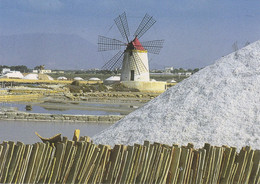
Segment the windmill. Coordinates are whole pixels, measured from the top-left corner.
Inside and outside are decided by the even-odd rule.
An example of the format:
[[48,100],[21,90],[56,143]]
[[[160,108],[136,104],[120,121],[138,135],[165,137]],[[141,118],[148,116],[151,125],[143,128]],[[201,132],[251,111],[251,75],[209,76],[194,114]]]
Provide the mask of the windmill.
[[[121,74],[120,81],[150,81],[149,68],[147,52],[154,54],[159,54],[160,51],[163,45],[164,40],[157,40],[141,42],[139,40],[154,24],[156,22],[153,17],[146,14],[142,20],[134,34],[134,38],[131,40],[129,40],[130,34],[127,19],[125,11],[124,13],[120,15],[114,20],[116,25],[124,40],[125,41],[121,41],[117,39],[110,38],[103,36],[98,36],[98,51],[120,50],[102,67],[103,70],[108,70],[112,71],[121,69]],[[120,49],[124,48],[124,52]]]

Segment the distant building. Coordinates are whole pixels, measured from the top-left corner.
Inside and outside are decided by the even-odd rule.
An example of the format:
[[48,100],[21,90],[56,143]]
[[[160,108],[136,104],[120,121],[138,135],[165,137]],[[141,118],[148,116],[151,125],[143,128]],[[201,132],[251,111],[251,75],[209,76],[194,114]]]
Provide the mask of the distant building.
[[41,73],[44,73],[42,74],[47,73],[51,73],[53,71],[49,70],[41,70]]
[[175,69],[172,67],[165,67],[164,72],[166,73],[170,73]]
[[7,78],[11,78],[20,79],[24,77],[22,73],[19,71],[12,71],[8,68],[4,68],[3,67],[2,72],[3,77]]
[[3,67],[2,72],[3,75],[10,72],[12,71],[8,68],[4,68]]
[[42,73],[40,74],[52,73],[52,71],[50,70],[34,70],[31,72],[36,73]]
[[60,73],[61,74],[65,72],[63,71],[53,71],[50,73]]
[[185,75],[187,76],[191,76],[193,74],[190,72],[186,72]]

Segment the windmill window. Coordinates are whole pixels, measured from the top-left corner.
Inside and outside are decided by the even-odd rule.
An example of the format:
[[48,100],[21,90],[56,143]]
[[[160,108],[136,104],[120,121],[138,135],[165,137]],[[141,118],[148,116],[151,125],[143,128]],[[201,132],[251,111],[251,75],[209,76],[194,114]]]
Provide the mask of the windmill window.
[[134,70],[131,70],[131,74],[130,79],[132,81],[134,81]]

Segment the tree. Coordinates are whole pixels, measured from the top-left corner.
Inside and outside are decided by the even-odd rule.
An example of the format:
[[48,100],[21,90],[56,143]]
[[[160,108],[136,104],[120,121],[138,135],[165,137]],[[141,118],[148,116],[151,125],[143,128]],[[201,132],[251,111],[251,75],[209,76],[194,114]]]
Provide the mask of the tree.
[[23,73],[25,73],[29,72],[29,69],[24,65],[20,65],[16,66],[11,66],[10,69],[15,71],[19,71]]
[[34,70],[44,70],[45,66],[46,65],[41,65],[34,67]]

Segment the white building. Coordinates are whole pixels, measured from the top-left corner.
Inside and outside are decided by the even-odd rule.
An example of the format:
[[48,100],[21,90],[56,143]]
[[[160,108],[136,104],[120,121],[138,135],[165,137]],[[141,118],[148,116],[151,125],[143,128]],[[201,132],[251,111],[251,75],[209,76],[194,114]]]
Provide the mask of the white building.
[[8,68],[4,68],[3,67],[2,72],[3,75],[9,72],[10,72],[12,71]]
[[33,70],[32,73],[39,73],[43,74],[52,73],[52,70]]
[[170,73],[175,69],[173,67],[165,67],[165,73]]

